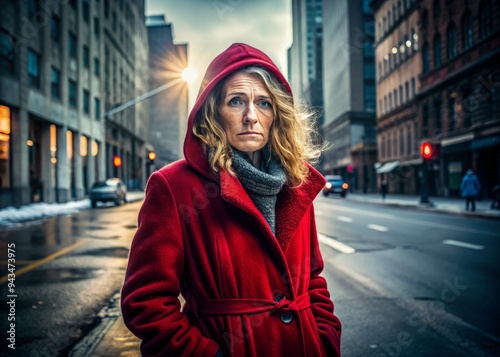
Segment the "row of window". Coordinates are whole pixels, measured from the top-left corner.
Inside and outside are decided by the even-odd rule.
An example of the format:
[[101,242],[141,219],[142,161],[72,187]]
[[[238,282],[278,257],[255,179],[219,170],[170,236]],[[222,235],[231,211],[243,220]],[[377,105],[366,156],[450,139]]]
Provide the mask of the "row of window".
[[394,130],[391,132],[382,134],[379,140],[379,146],[378,151],[380,160],[388,160],[395,157],[401,157],[410,156],[416,152],[418,140],[416,130],[413,130],[412,125],[408,124],[409,125]]
[[405,1],[399,0],[393,2],[392,7],[392,12],[390,7],[387,11],[386,16],[382,16],[382,21],[378,21],[377,26],[377,31],[376,35],[377,41],[379,40],[389,32],[392,27],[396,24],[398,20],[404,16],[404,14],[416,0],[403,0]]
[[419,51],[419,47],[418,43],[419,39],[418,35],[412,27],[411,32],[411,38],[406,35],[404,36],[404,40],[400,41],[398,45],[394,45],[389,52],[390,53],[385,54],[382,60],[378,62],[378,79],[379,81],[386,77],[394,70],[401,65],[414,54]]
[[[472,47],[476,37],[474,33],[474,18],[470,11],[466,11],[462,17],[461,26],[461,49],[464,51]],[[459,47],[457,26],[452,21],[448,27],[446,33],[446,41],[445,45],[446,53],[446,58],[450,60],[457,56]],[[479,22],[477,38],[481,40],[493,33],[491,11],[489,11],[488,6],[482,6],[480,10],[478,18]],[[435,70],[442,65],[442,42],[440,32],[435,34],[432,45],[433,49],[433,59],[432,63]],[[423,72],[425,73],[431,70],[430,44],[426,42],[422,49],[422,56]]]
[[[28,82],[32,87],[40,88],[40,56],[29,48],[28,53]],[[61,99],[61,77],[60,70],[53,66],[52,65],[50,78],[51,96],[54,98]],[[78,106],[77,95],[77,82],[70,79],[68,81],[68,102],[70,106],[76,107]],[[86,114],[89,114],[90,110],[90,96],[88,90],[83,89],[83,109]],[[100,101],[98,97],[94,98],[95,110],[95,118],[100,120]]]
[[416,79],[412,78],[410,82],[406,81],[403,89],[403,85],[399,85],[399,88],[394,90],[383,97],[379,99],[379,117],[405,104],[416,96]]

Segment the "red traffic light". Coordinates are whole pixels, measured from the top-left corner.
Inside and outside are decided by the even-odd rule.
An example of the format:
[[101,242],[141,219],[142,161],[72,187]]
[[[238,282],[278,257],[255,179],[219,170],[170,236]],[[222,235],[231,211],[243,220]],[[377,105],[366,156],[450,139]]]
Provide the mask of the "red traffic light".
[[434,155],[434,149],[433,145],[429,142],[425,142],[420,145],[420,150],[421,154],[424,159],[429,159],[433,157]]
[[116,156],[113,157],[113,163],[114,167],[120,167],[122,163],[121,157],[116,155]]

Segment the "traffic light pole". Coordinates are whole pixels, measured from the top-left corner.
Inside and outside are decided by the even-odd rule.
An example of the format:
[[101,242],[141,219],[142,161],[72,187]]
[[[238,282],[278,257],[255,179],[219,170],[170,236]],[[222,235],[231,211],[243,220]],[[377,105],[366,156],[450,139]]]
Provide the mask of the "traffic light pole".
[[429,159],[423,159],[421,170],[421,191],[421,195],[419,204],[428,205],[432,205],[432,204],[429,199],[428,192],[428,169]]

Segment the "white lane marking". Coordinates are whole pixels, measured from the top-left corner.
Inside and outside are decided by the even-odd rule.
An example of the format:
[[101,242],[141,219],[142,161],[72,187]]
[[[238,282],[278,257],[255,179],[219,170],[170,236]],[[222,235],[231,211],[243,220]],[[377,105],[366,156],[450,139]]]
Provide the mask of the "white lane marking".
[[389,228],[382,226],[373,224],[369,224],[368,227],[368,228],[379,231],[384,232],[385,232],[389,230]]
[[318,233],[318,240],[322,243],[331,247],[343,253],[347,254],[351,254],[355,252],[355,249],[339,241],[332,238],[326,236],[320,233]]
[[444,244],[456,246],[466,248],[477,250],[481,250],[485,248],[484,246],[467,243],[459,241],[451,240],[444,240],[442,243]]
[[341,206],[335,206],[324,204],[320,202],[315,202],[315,207],[319,207],[329,209],[327,210],[336,209],[340,210],[343,212],[348,212],[366,215],[369,216],[380,218],[390,219],[394,219],[395,217],[394,215],[379,213],[368,211]]
[[[443,229],[447,229],[457,231],[464,233],[469,233],[485,235],[489,236],[498,237],[498,233],[487,231],[483,231],[475,229],[433,222],[409,218],[397,217],[393,216],[393,215],[370,212],[362,210],[344,207],[328,205],[324,205],[324,208],[328,207],[328,209],[333,210],[342,210],[342,212],[350,212],[365,215],[392,220],[397,220],[398,223],[408,223],[421,225],[431,227]],[[316,202],[315,205],[319,205]]]
[[353,219],[348,217],[342,216],[338,216],[337,219],[344,222],[352,222],[353,220]]

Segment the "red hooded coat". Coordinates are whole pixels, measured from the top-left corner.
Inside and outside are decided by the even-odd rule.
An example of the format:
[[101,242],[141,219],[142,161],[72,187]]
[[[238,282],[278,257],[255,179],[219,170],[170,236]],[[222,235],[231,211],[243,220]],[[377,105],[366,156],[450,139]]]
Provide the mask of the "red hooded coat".
[[[291,92],[290,86],[270,58],[260,51],[245,44],[234,44],[213,61],[207,70],[196,104],[190,114],[184,148],[185,159],[171,164],[152,174],[147,185],[146,197],[139,214],[139,226],[131,247],[125,282],[122,291],[122,311],[124,320],[129,329],[142,340],[141,349],[143,356],[200,356],[213,357],[219,349],[227,356],[245,357],[302,356],[340,356],[340,323],[335,315],[325,279],[320,275],[323,265],[318,243],[312,202],[324,185],[324,178],[311,166],[308,181],[297,188],[284,187],[277,197],[276,212],[276,236],[271,230],[264,217],[255,206],[238,179],[223,171],[216,175],[211,169],[200,142],[192,133],[195,116],[215,84],[237,69],[251,65],[266,67]],[[186,303],[182,313],[178,293],[184,296]]]

